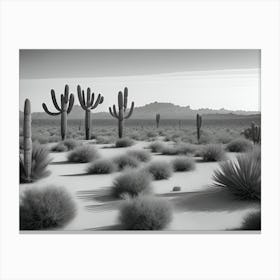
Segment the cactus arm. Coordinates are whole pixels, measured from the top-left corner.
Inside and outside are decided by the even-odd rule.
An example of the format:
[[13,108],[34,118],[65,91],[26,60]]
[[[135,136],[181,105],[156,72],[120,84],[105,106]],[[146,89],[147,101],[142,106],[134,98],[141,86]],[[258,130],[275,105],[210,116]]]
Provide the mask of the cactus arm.
[[85,110],[87,110],[87,106],[86,108],[83,97],[81,91],[78,90],[78,97],[81,107]]
[[112,117],[117,118],[117,117],[112,111],[111,107],[109,107],[109,111]]
[[89,105],[90,109],[93,105],[95,98],[95,96],[94,91],[91,96],[91,100]]
[[116,107],[117,106],[113,105],[113,112],[117,119],[118,118],[120,117],[116,110]]
[[126,111],[127,107],[128,92],[128,88],[126,86],[124,89],[124,111]]
[[67,113],[68,115],[71,111],[73,107],[74,103],[74,96],[72,93],[70,96],[68,110],[67,108]]
[[124,117],[126,119],[130,118],[131,114],[132,115],[134,108],[134,102],[132,102],[129,113]]
[[50,115],[52,116],[56,116],[61,114],[61,112],[54,113],[49,111],[45,103],[43,103],[42,106],[45,112]]
[[53,103],[55,107],[58,111],[61,111],[61,109],[58,104],[56,99],[55,92],[52,88],[51,92],[51,96]]
[[104,97],[102,95],[99,103],[100,104],[102,104],[104,100]]
[[123,95],[121,91],[119,91],[118,96],[118,107],[122,109],[123,109]]
[[90,101],[91,95],[91,91],[89,87],[87,89],[87,97],[86,106],[89,107],[90,105],[91,99]]
[[101,99],[101,95],[99,94],[94,105],[94,106],[91,107],[91,109],[95,109],[99,104]]

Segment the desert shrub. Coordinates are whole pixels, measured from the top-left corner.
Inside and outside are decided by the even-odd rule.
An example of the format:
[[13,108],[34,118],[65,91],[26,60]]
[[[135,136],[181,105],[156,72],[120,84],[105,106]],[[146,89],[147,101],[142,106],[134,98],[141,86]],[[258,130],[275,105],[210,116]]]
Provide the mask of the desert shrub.
[[121,206],[119,218],[120,223],[123,229],[128,230],[161,230],[165,228],[171,222],[172,218],[172,209],[170,203],[166,200],[162,198],[157,198],[149,196],[139,196],[139,197],[125,200]]
[[157,136],[157,133],[154,131],[148,131],[147,134],[146,134],[148,138],[153,138]]
[[79,146],[79,142],[75,141],[77,140],[71,139],[66,139],[68,140],[64,140],[62,143],[66,146],[69,151],[74,149]]
[[66,145],[65,146],[63,142],[60,142],[58,143],[50,149],[52,150],[50,151],[55,152],[64,152],[68,151],[68,149]]
[[235,139],[228,143],[227,147],[226,147],[228,151],[233,152],[246,152],[252,149],[253,147],[253,146],[252,142],[246,139],[241,138],[239,139]]
[[70,162],[79,163],[83,163],[90,162],[99,158],[100,157],[98,151],[95,147],[87,145],[83,146],[80,146],[71,151],[68,155],[68,161]]
[[142,162],[146,162],[150,161],[151,157],[150,153],[144,150],[131,150],[127,152],[127,155],[135,158],[139,161]]
[[225,144],[227,144],[232,141],[232,137],[227,133],[219,133],[216,139],[218,143]]
[[177,192],[177,191],[181,191],[181,187],[179,186],[174,186],[172,190],[172,191]]
[[154,180],[158,180],[167,179],[171,176],[173,172],[172,167],[168,162],[162,161],[156,161],[152,162],[145,167],[145,171],[149,173],[153,176]]
[[177,158],[172,161],[173,170],[176,171],[180,172],[183,171],[187,171],[194,170],[195,168],[195,163],[193,159],[191,158],[182,156]]
[[162,154],[165,155],[178,155],[178,149],[177,151],[176,147],[167,145],[163,147],[161,151]]
[[32,148],[32,160],[31,173],[31,177],[32,178],[28,179],[26,174],[25,169],[21,155],[20,157],[20,183],[26,183],[35,181],[42,178],[47,177],[50,173],[47,169],[48,165],[51,161],[50,157],[49,156],[49,152],[47,148],[43,146],[38,143],[33,143]]
[[97,136],[96,139],[96,143],[99,144],[109,144],[114,142],[114,138],[109,136]]
[[43,188],[35,188],[26,190],[23,194],[20,205],[20,230],[39,230],[60,228],[64,226],[74,218],[76,211],[76,207],[74,202],[72,198],[68,192],[63,188],[53,187],[55,186],[51,186]]
[[202,157],[204,161],[220,161],[225,159],[225,152],[222,146],[223,145],[215,144],[207,144],[202,151]]
[[261,162],[260,149],[254,149],[254,151],[246,153],[247,154],[237,155],[236,160],[228,161],[224,162],[220,164],[219,169],[214,172],[213,178],[215,186],[228,188],[228,190],[241,199],[246,199],[261,200]]
[[259,211],[248,214],[244,219],[242,225],[240,229],[243,230],[261,230],[261,212]]
[[134,144],[133,140],[132,140],[128,138],[123,138],[116,140],[115,145],[117,148],[126,147],[132,146]]
[[176,145],[176,149],[178,154],[187,155],[189,155],[194,154],[197,149],[197,147],[195,145],[186,143],[180,143]]
[[38,142],[40,144],[45,144],[49,143],[49,137],[47,136],[33,135],[32,138],[32,142]]
[[154,153],[160,153],[165,146],[165,144],[161,142],[157,141],[155,142],[154,142],[149,145],[149,149],[151,149],[151,152]]
[[126,155],[121,155],[114,158],[113,161],[116,165],[118,169],[118,170],[122,170],[126,168],[134,168],[138,167],[139,163],[139,161],[134,157],[124,154]]
[[87,169],[87,173],[94,174],[109,174],[115,171],[116,169],[116,165],[111,160],[105,159],[99,159],[91,163],[90,164]]
[[140,194],[146,193],[146,194],[151,192],[151,176],[143,171],[141,170],[130,170],[120,175],[114,180],[112,190],[112,194],[114,197],[121,198],[125,195],[136,196]]

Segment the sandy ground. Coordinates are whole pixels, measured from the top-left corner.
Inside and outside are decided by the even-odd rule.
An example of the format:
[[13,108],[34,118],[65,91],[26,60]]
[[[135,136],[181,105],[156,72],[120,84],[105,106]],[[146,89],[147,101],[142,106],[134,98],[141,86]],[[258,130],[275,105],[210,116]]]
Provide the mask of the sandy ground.
[[[211,185],[213,172],[217,167],[219,163],[205,163],[198,160],[194,171],[174,173],[169,180],[153,181],[153,189],[155,194],[161,197],[165,197],[171,201],[174,209],[173,219],[167,230],[171,231],[175,230],[179,231],[192,230],[196,231],[205,230],[227,230],[236,229],[240,226],[245,215],[252,211],[256,211],[259,207],[258,203],[237,200],[233,197],[225,190],[216,189]],[[84,172],[88,164],[77,164],[65,162],[67,153],[50,153],[53,160],[49,167],[52,175],[33,184],[20,184],[20,192],[26,188],[41,187],[47,185],[51,185],[64,186],[67,190],[71,192],[77,204],[77,214],[73,221],[68,224],[63,230],[110,230],[117,229],[119,201],[113,201],[106,195],[106,191],[111,186],[114,179],[120,173],[115,173],[107,175],[89,175]],[[111,158],[119,154],[125,153],[129,149],[138,149],[147,147],[149,143],[140,142],[133,146],[128,148],[110,148],[110,145],[95,145],[99,148],[101,156],[105,158]],[[174,156],[153,155],[153,160],[159,159],[169,161],[175,158]],[[172,192],[174,186],[181,186],[181,192]],[[228,154],[228,158],[234,158],[235,154]]]

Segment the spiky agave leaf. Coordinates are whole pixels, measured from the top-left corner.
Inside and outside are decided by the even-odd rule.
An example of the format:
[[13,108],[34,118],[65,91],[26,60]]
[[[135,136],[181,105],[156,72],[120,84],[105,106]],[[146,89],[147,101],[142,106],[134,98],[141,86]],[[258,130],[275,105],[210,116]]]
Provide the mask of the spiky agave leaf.
[[213,176],[214,184],[215,186],[228,188],[232,193],[242,199],[246,199],[261,200],[261,162],[260,149],[256,149],[252,152],[237,156],[236,160],[228,161],[221,163],[218,170],[215,171]]

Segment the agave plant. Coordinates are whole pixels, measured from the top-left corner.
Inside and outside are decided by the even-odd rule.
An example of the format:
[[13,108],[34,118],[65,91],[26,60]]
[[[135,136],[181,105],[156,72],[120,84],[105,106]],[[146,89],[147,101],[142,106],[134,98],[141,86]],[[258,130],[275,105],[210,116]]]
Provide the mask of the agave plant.
[[246,199],[261,200],[261,162],[260,149],[255,149],[251,152],[246,154],[236,156],[236,160],[228,161],[221,163],[218,170],[215,171],[213,177],[214,185],[220,187],[224,187],[228,189],[235,195],[242,199]]

